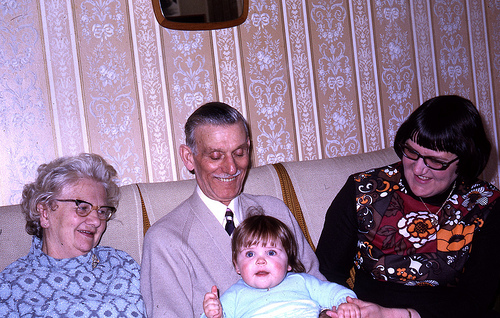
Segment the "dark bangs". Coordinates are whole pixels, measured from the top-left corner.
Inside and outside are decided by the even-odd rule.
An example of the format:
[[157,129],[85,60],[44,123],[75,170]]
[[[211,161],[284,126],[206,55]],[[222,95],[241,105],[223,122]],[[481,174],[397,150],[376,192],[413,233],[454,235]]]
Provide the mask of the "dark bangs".
[[467,99],[454,95],[446,95],[433,98],[425,102],[413,112],[397,131],[394,142],[394,148],[398,156],[402,159],[402,147],[408,139],[423,147],[433,150],[453,153],[459,157],[457,173],[465,182],[470,182],[479,176],[486,166],[491,150],[491,145],[486,135],[480,114],[474,105]]

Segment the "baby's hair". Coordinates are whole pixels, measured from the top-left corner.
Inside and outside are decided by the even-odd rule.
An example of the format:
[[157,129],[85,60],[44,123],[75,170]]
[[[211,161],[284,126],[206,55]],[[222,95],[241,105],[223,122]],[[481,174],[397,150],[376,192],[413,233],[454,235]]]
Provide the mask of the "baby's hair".
[[301,273],[305,272],[305,268],[298,258],[298,247],[294,235],[284,223],[273,217],[261,214],[247,217],[235,230],[232,237],[232,256],[233,264],[236,264],[238,252],[245,248],[255,245],[261,244],[265,246],[269,245],[273,246],[278,241],[281,243],[288,257],[288,262],[293,272]]

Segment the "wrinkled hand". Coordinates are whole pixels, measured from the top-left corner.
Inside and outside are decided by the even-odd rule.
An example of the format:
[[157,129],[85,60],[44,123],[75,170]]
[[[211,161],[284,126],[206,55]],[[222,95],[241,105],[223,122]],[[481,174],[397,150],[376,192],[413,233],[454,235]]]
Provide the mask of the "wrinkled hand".
[[[408,309],[404,308],[391,308],[383,307],[374,303],[369,302],[356,299],[351,299],[347,301],[356,305],[360,308],[361,312],[361,317],[366,318],[377,318],[408,317]],[[420,318],[419,313],[412,309],[412,318]]]
[[209,318],[221,318],[222,316],[222,307],[220,301],[218,297],[218,291],[216,286],[215,285],[211,287],[211,292],[206,293],[204,297],[203,303],[203,307],[205,315]]
[[361,299],[351,299],[347,301],[350,302],[356,305],[360,308],[361,312],[361,316],[364,318],[381,318],[390,317],[389,312],[386,312],[386,309],[389,309],[370,302],[359,300]]

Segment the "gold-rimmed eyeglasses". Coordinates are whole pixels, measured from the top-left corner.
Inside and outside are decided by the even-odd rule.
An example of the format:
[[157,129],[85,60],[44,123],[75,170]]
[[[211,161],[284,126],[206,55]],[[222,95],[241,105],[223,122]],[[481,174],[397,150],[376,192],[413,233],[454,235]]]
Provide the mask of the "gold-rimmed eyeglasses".
[[85,217],[89,215],[93,210],[96,210],[99,219],[108,221],[116,211],[116,208],[111,206],[94,206],[90,203],[82,200],[74,199],[55,199],[56,201],[63,202],[74,202],[76,206],[76,213],[78,216]]
[[450,161],[446,162],[434,157],[428,156],[424,156],[419,153],[415,150],[411,148],[406,145],[402,145],[402,152],[405,157],[411,160],[417,161],[420,158],[422,158],[425,165],[431,169],[436,170],[446,170],[451,164],[459,159],[459,156],[454,159]]

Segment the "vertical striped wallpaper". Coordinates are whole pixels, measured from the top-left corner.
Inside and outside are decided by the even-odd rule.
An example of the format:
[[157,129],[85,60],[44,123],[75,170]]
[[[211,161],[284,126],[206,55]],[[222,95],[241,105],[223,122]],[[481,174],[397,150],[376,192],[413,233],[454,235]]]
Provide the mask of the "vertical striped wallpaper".
[[239,109],[250,122],[253,142],[253,164],[257,166],[275,162],[311,160],[367,152],[389,147],[399,126],[415,108],[425,100],[440,94],[459,94],[474,101],[482,114],[495,150],[484,176],[498,185],[500,167],[498,158],[500,106],[500,0],[251,0],[247,22],[237,27],[212,31],[180,31],[163,29],[156,23],[150,0],[7,0],[0,3],[0,201],[0,205],[18,204],[24,184],[33,180],[37,166],[58,156],[89,152],[99,153],[118,169],[121,184],[156,182],[193,178],[178,158],[177,149],[184,139],[182,127],[189,114],[203,103],[215,100],[223,101]]

